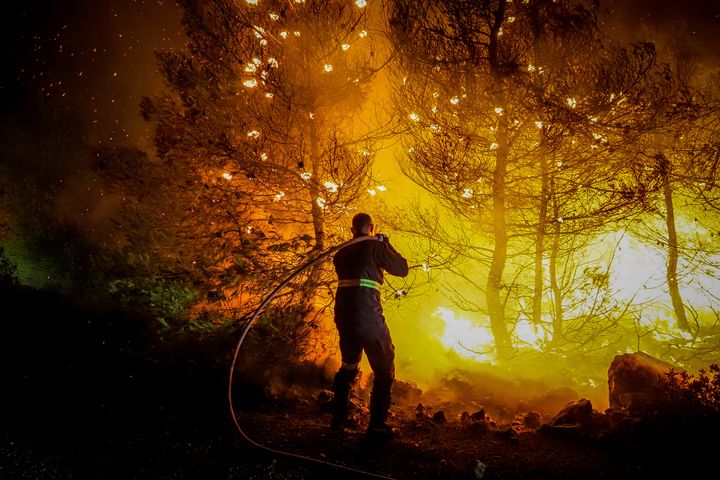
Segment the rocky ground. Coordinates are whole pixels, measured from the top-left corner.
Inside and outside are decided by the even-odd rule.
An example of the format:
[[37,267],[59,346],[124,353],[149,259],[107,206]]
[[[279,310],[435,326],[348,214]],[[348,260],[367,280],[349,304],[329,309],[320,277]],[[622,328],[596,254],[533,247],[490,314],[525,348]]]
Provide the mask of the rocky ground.
[[[125,317],[71,305],[62,297],[28,291],[2,292],[3,309],[2,362],[4,371],[0,420],[0,478],[25,479],[299,479],[370,478],[366,475],[260,450],[246,442],[234,428],[226,403],[226,365],[189,361],[189,350],[161,351],[142,334],[143,330]],[[401,430],[401,438],[382,444],[367,441],[363,433],[365,414],[363,401],[355,401],[357,426],[340,436],[327,431],[329,395],[317,386],[292,389],[283,396],[248,395],[253,400],[238,404],[241,424],[251,438],[268,447],[397,479],[572,479],[708,478],[704,472],[713,465],[706,451],[696,453],[686,445],[717,445],[716,439],[676,438],[668,444],[638,442],[643,438],[602,435],[611,419],[580,402],[552,427],[532,415],[519,416],[515,423],[500,424],[470,404],[464,416],[462,404],[450,408],[412,403],[393,406],[392,423]],[[578,419],[587,424],[578,430]]]

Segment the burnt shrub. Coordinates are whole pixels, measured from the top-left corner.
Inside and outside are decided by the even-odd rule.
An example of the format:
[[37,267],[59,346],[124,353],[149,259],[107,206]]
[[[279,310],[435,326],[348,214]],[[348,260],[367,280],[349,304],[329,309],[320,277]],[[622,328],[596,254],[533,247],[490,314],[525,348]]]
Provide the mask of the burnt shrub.
[[682,450],[699,453],[708,450],[716,443],[720,429],[720,367],[716,364],[711,364],[707,370],[702,369],[696,374],[672,370],[661,380],[656,407],[651,413],[648,419],[655,434],[655,442],[676,452]]

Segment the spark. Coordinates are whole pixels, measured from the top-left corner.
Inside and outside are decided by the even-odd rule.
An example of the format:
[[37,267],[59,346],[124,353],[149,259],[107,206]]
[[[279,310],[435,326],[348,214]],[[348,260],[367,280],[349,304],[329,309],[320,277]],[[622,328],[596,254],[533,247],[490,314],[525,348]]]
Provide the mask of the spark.
[[263,36],[265,32],[265,30],[263,27],[257,26],[254,25],[253,27],[255,36],[259,39],[263,39]]
[[268,93],[265,93],[265,97],[272,99],[274,96],[274,94],[270,92],[266,92]]
[[258,1],[259,0],[245,0],[247,4],[252,5],[256,5]]
[[286,194],[282,191],[281,191],[275,195],[273,201],[276,202],[280,201],[285,195]]
[[572,97],[567,97],[566,101],[567,105],[571,108],[575,108],[577,103],[575,99]]
[[268,64],[273,68],[278,68],[279,65],[277,61],[274,57],[272,57],[268,59]]
[[499,116],[502,116],[504,112],[503,108],[501,107],[495,107],[494,109],[495,113]]
[[437,106],[433,106],[431,109],[432,113],[437,113],[438,109]]
[[423,272],[427,272],[431,270],[430,266],[427,263],[423,263],[422,266]]
[[495,149],[499,148],[499,144],[495,142],[494,142],[490,144],[489,148],[492,150],[497,150]]
[[430,129],[435,132],[439,132],[440,131],[440,127],[439,125],[434,123],[430,125]]
[[332,72],[333,70],[333,66],[330,64],[325,64],[324,67],[323,66],[325,72]]
[[368,34],[369,33],[365,30],[363,30],[359,32],[359,37],[362,38],[366,37]]
[[438,98],[440,94],[438,93],[440,92],[435,91],[435,93],[434,91],[432,95],[433,97],[434,98]]
[[325,188],[330,192],[332,193],[336,193],[338,190],[338,185],[335,183],[331,181],[328,181],[324,183]]
[[281,30],[280,35],[283,39],[286,39],[288,35],[287,31],[282,31]]
[[325,209],[326,207],[326,200],[322,197],[317,197],[316,202],[318,206],[322,209]]
[[388,189],[383,185],[377,185],[377,190],[381,192],[384,192]]
[[462,197],[468,199],[473,197],[474,192],[472,188],[465,188],[462,194]]
[[535,65],[529,64],[527,68],[528,73],[529,72],[533,72],[536,71],[536,67],[534,66]]
[[312,112],[309,112],[309,118],[312,120],[314,120],[315,116],[316,115]]
[[367,191],[371,196],[375,196],[377,193],[375,189],[368,189]]
[[536,128],[541,129],[543,128],[543,122],[538,120],[534,122],[536,127]]
[[360,8],[364,8],[367,4],[367,1],[365,0],[356,0],[355,2],[356,6]]
[[255,64],[251,63],[248,63],[244,70],[244,71],[248,73],[252,73],[256,71],[257,68]]
[[501,26],[498,30],[497,36],[499,37],[503,35],[503,29]]
[[271,20],[275,21],[279,19],[281,17],[278,14],[274,13],[269,13],[269,16]]
[[257,138],[260,136],[260,132],[257,130],[253,130],[249,132],[248,131],[247,136],[253,138]]
[[257,87],[257,80],[255,79],[251,79],[243,82],[244,87],[253,88]]
[[232,174],[226,172],[222,174],[222,176],[224,179],[229,181],[230,180],[233,178]]
[[407,293],[405,290],[399,289],[401,290],[396,290],[395,295],[396,293],[396,297],[404,297],[408,294]]
[[295,31],[293,32],[295,37],[299,37],[301,36],[301,32],[299,31]]
[[451,104],[456,105],[459,103],[459,98],[456,96],[455,96],[451,98],[450,101]]
[[513,23],[515,21],[515,17],[513,16],[511,16],[507,18],[508,23]]
[[310,179],[312,176],[313,175],[309,172],[302,172],[300,175],[301,178],[306,181]]
[[409,114],[409,119],[414,122],[418,122],[420,119],[419,115],[413,112]]
[[372,153],[370,149],[366,148],[362,150],[361,153],[363,156],[367,157],[371,156]]
[[341,47],[343,51],[347,51],[350,47],[350,44],[344,43],[346,44],[342,44]]
[[267,161],[268,157],[269,156],[265,153],[261,153],[260,157],[262,161]]
[[563,217],[558,217],[557,220],[558,223],[563,223],[564,221]]

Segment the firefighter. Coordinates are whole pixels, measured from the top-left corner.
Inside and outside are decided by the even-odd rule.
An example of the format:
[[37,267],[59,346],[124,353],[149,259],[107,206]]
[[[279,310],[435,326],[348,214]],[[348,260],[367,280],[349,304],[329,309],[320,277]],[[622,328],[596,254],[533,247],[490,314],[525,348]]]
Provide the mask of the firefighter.
[[[335,322],[339,334],[342,365],[334,378],[334,409],[331,428],[338,431],[343,429],[348,419],[349,396],[359,374],[359,366],[363,350],[375,375],[370,400],[370,415],[367,433],[371,437],[392,438],[396,434],[387,423],[391,397],[391,389],[394,379],[394,346],[384,317],[380,299],[380,287],[383,282],[383,272],[402,277],[408,275],[408,262],[390,244],[386,235],[379,234],[378,241],[364,241],[347,246],[336,253],[333,260],[338,279],[338,285],[335,304]],[[359,213],[352,218],[352,232],[354,237],[375,235],[375,226],[369,214]]]

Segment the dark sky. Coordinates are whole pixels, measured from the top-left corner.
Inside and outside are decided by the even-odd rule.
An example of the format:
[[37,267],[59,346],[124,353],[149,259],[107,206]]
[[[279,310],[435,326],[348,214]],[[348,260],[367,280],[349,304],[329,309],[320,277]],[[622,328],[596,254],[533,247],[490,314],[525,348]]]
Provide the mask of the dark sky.
[[[0,107],[5,114],[21,109],[30,97],[44,97],[52,106],[74,111],[87,122],[92,140],[108,139],[147,145],[147,127],[138,118],[138,102],[142,95],[154,92],[161,88],[162,82],[157,73],[153,51],[158,48],[182,48],[184,41],[180,27],[178,8],[173,0],[28,0],[8,3],[3,14],[3,47],[6,58],[0,83]],[[612,32],[627,41],[645,38],[662,43],[681,29],[686,29],[690,35],[692,47],[703,55],[707,62],[717,64],[720,57],[718,34],[720,30],[720,0],[605,0]]]
[[[0,78],[0,125],[15,125],[30,130],[28,135],[44,136],[55,125],[74,125],[78,140],[91,144],[100,141],[111,141],[147,148],[151,147],[151,129],[140,117],[138,105],[142,96],[159,91],[163,82],[157,71],[154,54],[155,49],[183,48],[185,41],[181,30],[179,9],[173,0],[25,0],[6,3],[1,20],[3,40],[3,67]],[[605,0],[609,30],[619,38],[630,41],[648,39],[662,44],[682,30],[689,32],[691,48],[701,55],[706,66],[719,65],[720,0]],[[79,224],[88,223],[90,230],[102,230],[99,225],[107,222],[107,206],[97,180],[80,160],[74,161],[66,156],[61,165],[54,165],[55,181],[64,185],[59,208]],[[27,176],[43,167],[27,162]]]
[[109,139],[134,143],[145,143],[147,126],[138,120],[138,105],[140,98],[161,88],[162,81],[156,70],[154,50],[158,48],[182,48],[184,41],[180,28],[178,8],[172,0],[76,0],[46,1],[31,0],[6,4],[10,12],[3,16],[3,31],[6,60],[0,88],[3,112],[17,113],[31,103],[74,112],[86,121],[91,141]]

